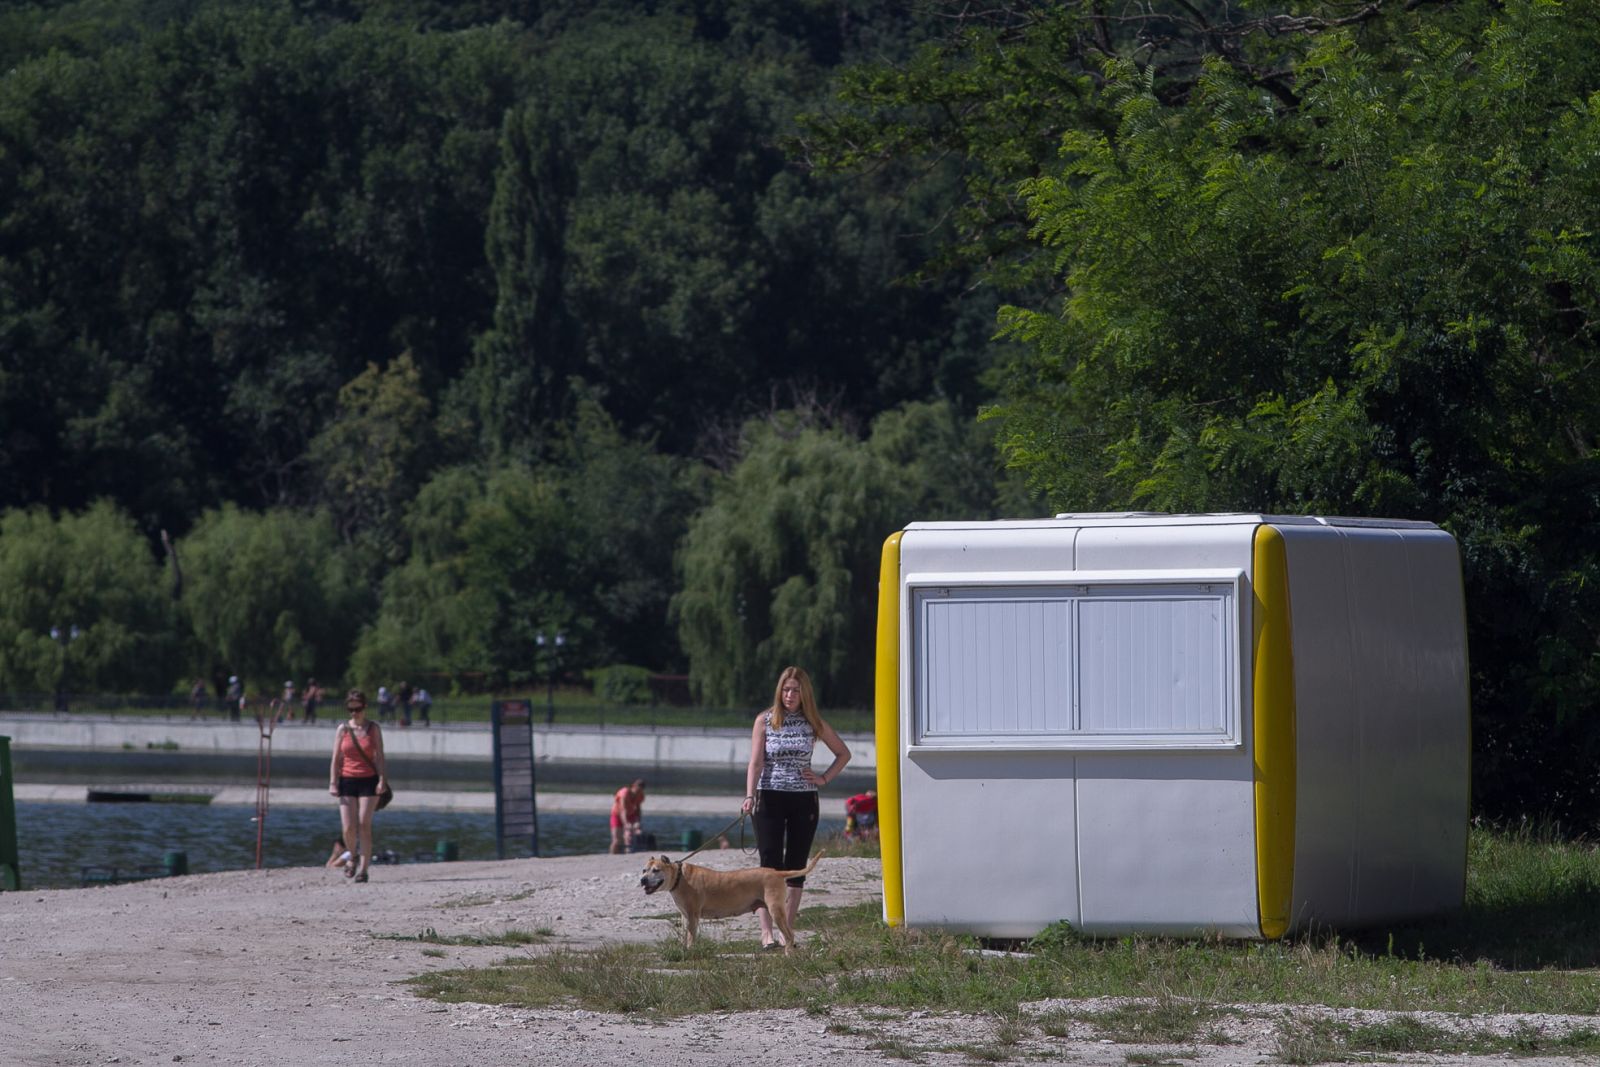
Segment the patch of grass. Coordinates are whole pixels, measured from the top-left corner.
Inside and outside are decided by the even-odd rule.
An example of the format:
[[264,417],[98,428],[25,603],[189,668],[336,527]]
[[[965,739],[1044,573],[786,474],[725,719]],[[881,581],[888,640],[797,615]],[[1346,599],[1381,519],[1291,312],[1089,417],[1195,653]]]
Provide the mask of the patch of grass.
[[421,951],[422,956],[433,958],[443,958],[446,954],[443,949],[433,948],[426,948]]
[[1175,1044],[1197,1039],[1203,1031],[1211,1028],[1222,1010],[1210,1004],[1169,998],[1160,998],[1153,1002],[1131,1002],[1105,1011],[1084,1013],[1078,1017],[1093,1026],[1104,1038],[1123,1044]]
[[1284,1063],[1302,1065],[1421,1053],[1440,1055],[1538,1055],[1593,1056],[1600,1048],[1600,1032],[1586,1028],[1566,1034],[1549,1034],[1537,1027],[1524,1026],[1510,1034],[1500,1034],[1481,1027],[1444,1027],[1406,1015],[1399,1015],[1371,1024],[1352,1024],[1324,1017],[1287,1019],[1280,1025],[1277,1044],[1279,1057]]
[[1006,1062],[1017,1057],[1013,1049],[992,1044],[972,1044],[968,1043],[941,1047],[938,1051],[961,1053],[974,1062],[987,1062],[991,1063]]
[[881,859],[881,849],[879,841],[876,837],[866,838],[846,839],[841,831],[817,839],[813,851],[823,850],[827,853],[823,861],[824,865],[830,859],[843,857]]
[[1409,924],[1353,936],[1348,941],[1353,950],[1375,955],[1396,955],[1413,960],[1482,961],[1498,969],[1517,970],[1600,968],[1600,851],[1591,840],[1567,834],[1558,824],[1525,822],[1508,827],[1475,826],[1469,835],[1466,905],[1462,913],[1426,923]]
[[[802,915],[801,927],[813,934],[792,958],[755,952],[748,941],[707,938],[685,953],[674,939],[655,945],[620,945],[590,952],[553,952],[498,968],[444,971],[417,979],[422,994],[444,999],[531,1005],[563,1005],[658,1016],[799,1006],[881,1013],[892,1019],[914,1009],[1016,1018],[1022,1005],[1055,999],[1124,998],[1132,1006],[1085,1020],[1122,1041],[1158,1045],[1226,1042],[1223,1005],[1253,1003],[1475,1014],[1508,1012],[1590,1014],[1600,994],[1600,857],[1583,842],[1565,842],[1537,830],[1503,831],[1473,830],[1468,907],[1463,915],[1438,923],[1354,937],[1319,931],[1272,943],[1150,937],[1090,939],[1064,923],[1050,927],[1013,956],[977,952],[977,940],[940,931],[886,927],[876,901],[846,908],[813,906]],[[1357,1042],[1362,1053],[1424,1038],[1397,1027],[1388,1033],[1325,1029],[1319,1024],[1282,1038],[1296,1062],[1317,1062],[1320,1048]],[[1521,1042],[1495,1037],[1492,1049],[1550,1048],[1554,1038],[1531,1032]],[[1065,1036],[1072,1017],[1046,1015],[1032,1021],[1048,1035]],[[1558,944],[1542,926],[1554,922],[1571,944]],[[1560,1038],[1580,1050],[1593,1038]],[[1512,962],[1539,964],[1536,969],[1508,969]],[[1550,898],[1573,914],[1554,915]]]
[[373,938],[379,940],[412,941],[438,945],[483,947],[488,946],[510,947],[543,944],[552,934],[548,929],[528,930],[508,929],[499,934],[487,935],[442,935],[431,927],[427,927],[417,935],[387,934],[372,934]]
[[890,1036],[881,1038],[868,1043],[867,1050],[881,1052],[887,1058],[904,1060],[917,1063],[924,1062],[923,1052],[915,1045],[898,1038]]
[[[1184,1055],[1180,1054],[1168,1054],[1163,1052],[1135,1051],[1127,1053],[1125,1059],[1126,1063],[1140,1067],[1177,1067]],[[1186,1050],[1187,1055],[1192,1057],[1192,1051]]]
[[965,1043],[943,1047],[941,1051],[959,1052],[974,1062],[1005,1062],[1018,1058],[1021,1054],[1020,1046],[1030,1032],[1030,1028],[1023,1024],[1016,1017],[1003,1017],[995,1020],[989,1040],[985,1042]]
[[[1129,1040],[1163,1042],[1194,1041],[1216,1017],[1215,1004],[1282,1003],[1472,1013],[1518,1011],[1587,1014],[1600,999],[1600,979],[1593,974],[1550,971],[1510,974],[1483,962],[1467,964],[1366,953],[1336,938],[1271,944],[1144,938],[1070,941],[1023,957],[975,954],[973,939],[936,931],[885,927],[875,902],[844,908],[807,908],[801,926],[819,932],[791,957],[753,953],[747,943],[703,939],[686,953],[675,938],[656,945],[617,945],[599,951],[541,956],[509,979],[472,970],[425,975],[423,993],[447,999],[496,1001],[482,988],[497,989],[506,1002],[540,1005],[567,1003],[602,1011],[658,1011],[670,1014],[756,1009],[818,1002],[879,1010],[931,1010],[1014,1015],[1023,1003],[1058,998],[1122,997],[1158,1005],[1127,1009],[1122,1023],[1101,1018],[1096,1025],[1121,1025]],[[674,987],[619,997],[612,992],[665,965],[674,971],[650,980]],[[552,972],[536,983],[528,972]]]
[[1562,1034],[1552,1035],[1537,1027],[1523,1026],[1511,1035],[1497,1039],[1507,1043],[1506,1051],[1515,1055],[1549,1055],[1583,1057],[1592,1059],[1600,1055],[1600,1030],[1588,1026]]
[[485,894],[473,894],[442,902],[439,907],[448,908],[468,908],[494,904],[512,903],[529,898],[535,894],[535,890],[528,888],[509,895]]

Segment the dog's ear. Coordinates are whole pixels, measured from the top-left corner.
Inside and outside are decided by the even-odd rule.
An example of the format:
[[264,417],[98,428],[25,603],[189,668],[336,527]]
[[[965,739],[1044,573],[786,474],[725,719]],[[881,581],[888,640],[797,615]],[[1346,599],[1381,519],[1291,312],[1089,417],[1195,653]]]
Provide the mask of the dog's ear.
[[664,854],[660,856],[660,861],[664,864],[670,866],[672,861]]

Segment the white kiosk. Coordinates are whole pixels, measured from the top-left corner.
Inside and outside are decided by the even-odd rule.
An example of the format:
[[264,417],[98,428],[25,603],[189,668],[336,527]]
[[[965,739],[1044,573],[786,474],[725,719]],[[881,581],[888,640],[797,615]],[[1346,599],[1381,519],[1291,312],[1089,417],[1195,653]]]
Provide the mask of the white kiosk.
[[876,721],[885,921],[1008,937],[1031,936],[1058,919],[1092,935],[1140,932],[1274,938],[1310,922],[1348,928],[1439,913],[1463,904],[1469,807],[1469,669],[1459,555],[1454,538],[1430,523],[1344,518],[1126,513],[1065,515],[1036,521],[914,523],[885,542],[880,583]]

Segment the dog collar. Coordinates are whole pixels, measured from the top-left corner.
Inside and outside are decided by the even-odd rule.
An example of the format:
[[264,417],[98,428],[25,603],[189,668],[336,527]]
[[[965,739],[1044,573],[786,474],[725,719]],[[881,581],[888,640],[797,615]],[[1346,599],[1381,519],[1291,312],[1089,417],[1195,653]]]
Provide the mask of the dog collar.
[[674,880],[672,885],[668,886],[669,892],[675,892],[677,886],[681,881],[682,862],[673,864],[669,859],[669,864],[674,874]]

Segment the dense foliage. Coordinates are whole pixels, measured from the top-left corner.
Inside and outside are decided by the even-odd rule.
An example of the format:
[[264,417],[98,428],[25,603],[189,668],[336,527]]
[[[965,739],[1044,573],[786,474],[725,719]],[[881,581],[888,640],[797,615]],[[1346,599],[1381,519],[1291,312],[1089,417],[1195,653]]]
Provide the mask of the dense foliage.
[[[1600,692],[1600,378],[1593,373],[1600,294],[1596,231],[1600,14],[1583,4],[1463,3],[1340,5],[1180,5],[1107,20],[1094,4],[1000,6],[902,69],[882,68],[853,87],[855,110],[812,120],[815,153],[848,164],[850,151],[924,155],[968,146],[966,253],[1009,235],[1007,271],[1038,278],[1044,249],[1056,296],[1006,308],[1001,323],[1018,346],[991,411],[1007,460],[1058,508],[1361,514],[1437,520],[1461,539],[1468,592],[1475,709],[1475,802],[1493,815],[1545,809],[1585,823],[1600,814],[1600,789],[1590,769],[1600,735],[1594,704]],[[924,110],[952,93],[981,107]],[[1015,239],[1024,212],[1031,239]]]
[[[150,568],[174,567],[183,595],[147,627],[166,652],[101,672],[71,671],[76,687],[159,688],[236,674],[269,693],[286,677],[501,685],[616,663],[717,679],[731,650],[682,647],[668,608],[681,587],[675,555],[692,517],[736,471],[746,421],[795,417],[827,423],[840,441],[881,413],[939,395],[969,421],[981,399],[997,300],[954,277],[904,284],[926,253],[937,202],[906,209],[893,182],[813,177],[778,147],[798,108],[821,99],[835,70],[856,56],[903,54],[923,16],[869,3],[580,3],[264,0],[82,0],[5,8],[0,85],[0,510],[16,511],[13,537],[43,538],[91,513],[143,534]],[[0,690],[49,691],[62,665],[37,609],[19,604],[14,649],[0,651]],[[874,562],[854,551],[916,515],[882,510],[830,519],[863,530],[836,564],[865,574]],[[101,647],[110,607],[55,602],[46,615],[97,621],[75,657]],[[818,668],[825,700],[860,703],[866,696],[858,663],[850,676]],[[831,630],[782,647],[797,660],[830,659]],[[860,633],[874,607],[858,580],[843,611]],[[764,683],[714,691],[728,703],[763,699]],[[560,631],[566,641],[559,662],[534,640]],[[987,500],[998,477],[992,461],[979,474]]]
[[[1596,356],[1600,13],[1554,0],[1189,0],[1112,9],[1093,1],[881,4],[842,0],[142,0],[76,0],[0,11],[0,570],[29,595],[0,604],[0,688],[47,689],[65,665],[47,630],[71,614],[95,633],[93,685],[134,688],[237,669],[262,686],[310,670],[369,683],[425,673],[502,684],[585,667],[686,671],[709,700],[758,703],[784,661],[812,667],[826,704],[866,701],[877,545],[909,519],[1077,509],[1231,510],[1373,514],[1440,521],[1462,543],[1470,614],[1479,808],[1600,815],[1591,757],[1600,753],[1600,520]],[[65,600],[72,553],[103,539],[123,574]],[[571,638],[558,662],[534,640],[558,631]],[[148,630],[140,655],[106,626]]]

